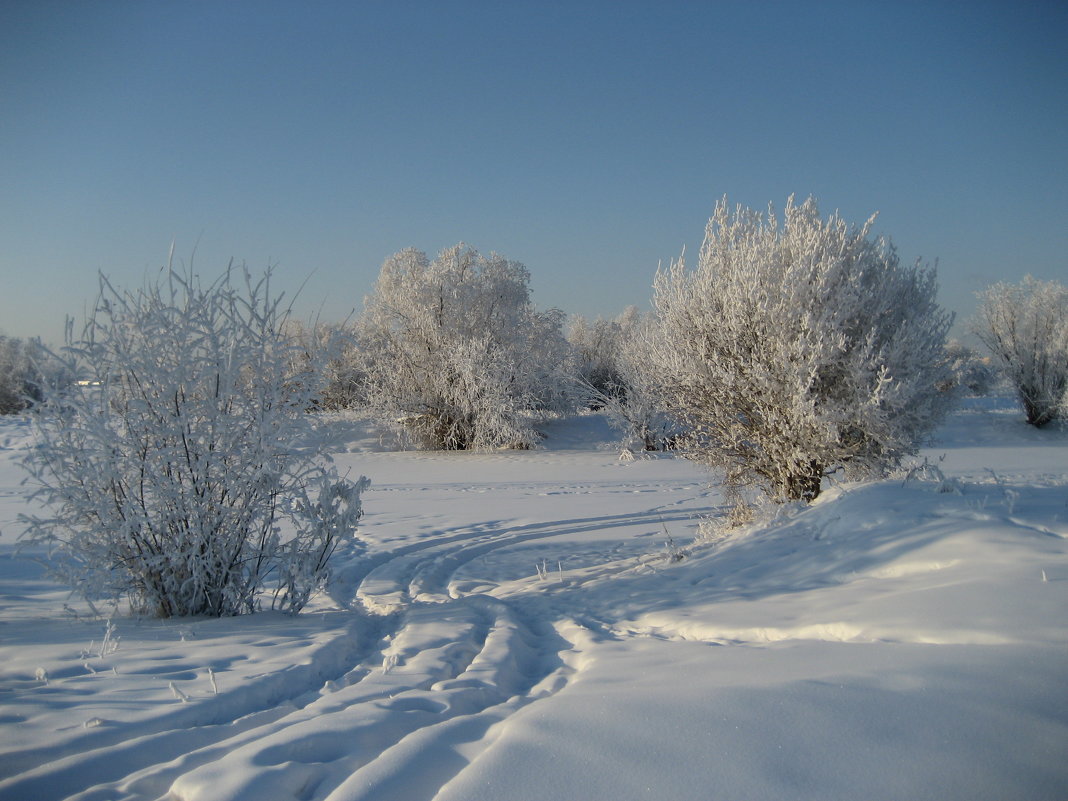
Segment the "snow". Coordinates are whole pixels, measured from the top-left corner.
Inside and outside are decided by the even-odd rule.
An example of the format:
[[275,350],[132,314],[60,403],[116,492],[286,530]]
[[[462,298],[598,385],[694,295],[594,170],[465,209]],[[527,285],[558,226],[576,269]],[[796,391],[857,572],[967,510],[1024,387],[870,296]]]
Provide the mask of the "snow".
[[813,504],[714,546],[693,541],[700,517],[718,512],[723,497],[700,466],[667,456],[620,461],[601,415],[576,416],[546,425],[541,449],[484,453],[389,452],[365,426],[343,416],[323,417],[317,426],[341,470],[372,477],[361,528],[368,550],[339,554],[331,590],[296,617],[270,613],[228,619],[156,620],[94,614],[23,556],[14,556],[18,514],[28,510],[15,460],[31,436],[22,418],[0,419],[0,800],[69,799],[480,801],[507,799],[1048,799],[1068,795],[1068,429],[1032,430],[1007,399],[973,401],[949,418],[923,456],[929,467],[882,481],[832,486]]

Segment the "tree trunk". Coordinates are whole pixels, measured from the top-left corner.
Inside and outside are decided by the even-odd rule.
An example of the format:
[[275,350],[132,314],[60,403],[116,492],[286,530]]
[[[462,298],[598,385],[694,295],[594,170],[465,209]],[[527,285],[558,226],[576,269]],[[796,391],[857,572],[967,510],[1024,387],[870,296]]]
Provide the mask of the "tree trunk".
[[788,500],[800,500],[808,503],[815,499],[820,493],[823,474],[823,466],[815,461],[810,461],[806,464],[797,465],[794,471],[786,476],[780,487],[784,496]]
[[1028,390],[1020,390],[1020,396],[1028,423],[1039,429],[1058,417],[1057,406],[1035,399],[1038,391]]

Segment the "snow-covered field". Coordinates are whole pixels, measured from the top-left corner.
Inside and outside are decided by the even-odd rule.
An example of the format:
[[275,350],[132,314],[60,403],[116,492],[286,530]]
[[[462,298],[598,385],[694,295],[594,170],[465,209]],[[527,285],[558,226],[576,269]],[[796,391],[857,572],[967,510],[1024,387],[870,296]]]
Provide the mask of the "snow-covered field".
[[602,418],[593,415],[554,423],[541,450],[492,454],[384,452],[345,419],[322,422],[339,464],[372,478],[361,532],[371,546],[362,556],[339,554],[333,590],[302,615],[164,621],[95,617],[29,561],[12,557],[23,501],[16,456],[29,436],[23,420],[0,421],[0,800],[65,799],[500,801],[504,799],[1059,799],[1068,791],[1068,429],[1031,430],[1008,401],[979,401],[953,415],[924,455],[942,471],[831,489],[811,507],[716,547],[690,545],[699,517],[717,512],[723,499],[701,468],[678,458],[618,460]]

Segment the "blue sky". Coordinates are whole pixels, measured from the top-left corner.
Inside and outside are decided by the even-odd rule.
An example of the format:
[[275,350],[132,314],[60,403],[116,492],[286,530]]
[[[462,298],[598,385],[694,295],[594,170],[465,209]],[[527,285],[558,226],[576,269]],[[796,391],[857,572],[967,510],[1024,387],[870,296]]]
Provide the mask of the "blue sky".
[[657,263],[697,249],[716,198],[758,207],[815,194],[825,215],[836,209],[858,223],[879,210],[878,231],[891,236],[904,260],[938,260],[942,302],[963,317],[971,313],[977,288],[1026,274],[1068,281],[1068,6],[1062,2],[448,2],[156,2],[4,0],[0,16],[0,331],[57,340],[66,314],[78,316],[95,294],[99,270],[123,286],[137,286],[164,263],[172,240],[177,257],[208,277],[234,259],[258,270],[276,264],[277,285],[291,293],[304,283],[297,313],[337,321],[361,307],[386,256],[410,245],[432,253],[461,240],[527,264],[536,303],[590,316],[615,314],[631,303],[647,307]]

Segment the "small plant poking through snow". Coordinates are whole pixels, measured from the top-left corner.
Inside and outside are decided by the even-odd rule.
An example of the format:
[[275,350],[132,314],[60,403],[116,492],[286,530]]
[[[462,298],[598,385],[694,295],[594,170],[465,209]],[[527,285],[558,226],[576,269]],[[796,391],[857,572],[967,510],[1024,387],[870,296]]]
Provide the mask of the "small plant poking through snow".
[[906,470],[903,485],[915,480],[935,483],[938,493],[963,495],[963,486],[958,479],[947,477],[938,465],[929,461],[925,456],[923,462],[912,466]]
[[1002,491],[1004,505],[1009,515],[1014,515],[1016,504],[1019,498],[1019,492],[1008,486],[1007,482],[992,469],[987,468],[995,483]]
[[116,627],[110,617],[106,622],[105,634],[98,652],[98,657],[103,658],[117,651],[119,647],[119,642],[120,638],[116,634]]
[[676,563],[681,561],[689,555],[689,551],[683,548],[676,543],[667,528],[666,524],[661,519],[661,527],[665,537],[665,553],[667,560],[671,563]]

